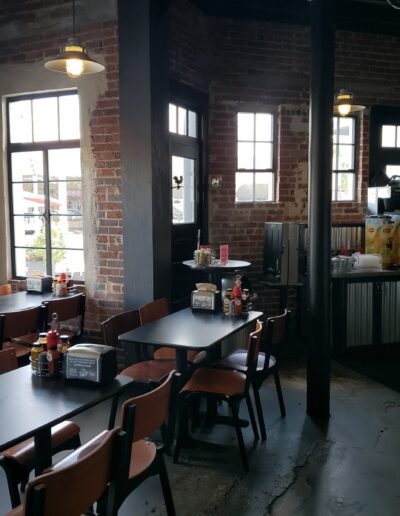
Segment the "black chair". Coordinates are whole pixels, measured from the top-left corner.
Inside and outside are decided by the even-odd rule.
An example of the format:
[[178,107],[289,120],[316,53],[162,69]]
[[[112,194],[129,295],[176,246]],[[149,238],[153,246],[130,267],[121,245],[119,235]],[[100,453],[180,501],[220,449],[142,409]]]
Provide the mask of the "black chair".
[[[279,404],[282,418],[286,416],[286,412],[282,392],[279,374],[278,363],[276,357],[272,354],[278,345],[283,343],[286,337],[289,315],[288,309],[282,315],[271,317],[266,320],[264,335],[262,345],[262,350],[259,354],[258,358],[257,369],[252,375],[251,381],[253,389],[256,406],[262,439],[265,440],[267,436],[266,431],[259,391],[264,381],[270,376],[274,377]],[[248,373],[246,362],[247,354],[247,350],[239,349],[234,352],[213,365],[213,367],[240,371],[246,374]]]
[[258,438],[258,432],[249,392],[253,374],[256,370],[262,330],[262,323],[257,321],[256,330],[249,337],[249,348],[246,354],[246,364],[247,370],[246,374],[238,371],[213,368],[198,368],[180,391],[179,398],[179,430],[174,455],[174,462],[178,462],[179,456],[186,430],[188,416],[187,405],[192,398],[204,397],[217,401],[225,401],[230,407],[239,445],[242,463],[245,470],[249,469],[248,461],[239,419],[239,408],[242,400],[246,399],[250,418],[255,438]]

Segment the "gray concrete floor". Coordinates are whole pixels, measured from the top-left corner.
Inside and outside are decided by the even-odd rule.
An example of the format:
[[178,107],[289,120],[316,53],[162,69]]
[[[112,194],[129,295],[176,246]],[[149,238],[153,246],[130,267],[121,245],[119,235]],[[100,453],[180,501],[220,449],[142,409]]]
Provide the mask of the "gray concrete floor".
[[[268,438],[266,442],[254,442],[250,427],[243,431],[250,461],[250,472],[242,471],[234,430],[220,426],[210,430],[198,430],[194,437],[218,445],[211,448],[205,446],[196,450],[182,450],[180,465],[172,464],[170,456],[166,458],[178,516],[256,516],[260,515],[287,516],[350,516],[357,515],[380,516],[398,516],[400,512],[400,394],[354,373],[343,367],[335,366],[332,379],[331,418],[325,425],[319,425],[306,415],[306,396],[305,369],[302,365],[286,364],[281,373],[287,412],[287,418],[281,418],[273,384],[269,379],[262,389],[262,399],[267,424]],[[120,516],[159,516],[166,515],[158,479],[153,477],[147,481],[130,496],[120,510]],[[84,441],[107,426],[108,406],[104,404],[78,417]],[[2,471],[0,477],[0,510],[2,514],[10,508]],[[242,414],[246,416],[244,404]]]

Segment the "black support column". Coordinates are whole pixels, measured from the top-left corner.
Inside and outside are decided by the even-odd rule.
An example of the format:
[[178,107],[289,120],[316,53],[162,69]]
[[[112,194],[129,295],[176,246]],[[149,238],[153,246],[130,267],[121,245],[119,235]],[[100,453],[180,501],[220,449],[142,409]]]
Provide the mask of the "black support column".
[[119,66],[121,153],[122,179],[124,255],[124,295],[126,308],[134,308],[154,298],[170,295],[171,271],[171,188],[168,134],[169,75],[168,70],[168,56],[164,0],[118,0]]
[[332,135],[334,64],[334,37],[333,18],[334,0],[311,0],[311,64],[310,109],[309,172],[308,199],[309,255],[309,297],[308,302],[310,331],[308,347],[307,382],[307,413],[315,417],[328,417],[330,410],[330,352],[331,330],[330,269],[331,247],[331,199]]

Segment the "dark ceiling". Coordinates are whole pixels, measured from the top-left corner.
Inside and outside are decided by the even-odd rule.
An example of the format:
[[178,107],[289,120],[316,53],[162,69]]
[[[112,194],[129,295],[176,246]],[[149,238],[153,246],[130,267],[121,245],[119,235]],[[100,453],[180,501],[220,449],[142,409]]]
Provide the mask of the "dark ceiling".
[[[211,16],[259,20],[307,25],[309,21],[310,1],[306,0],[190,0],[205,13]],[[396,35],[400,35],[400,0],[390,0],[398,9],[390,6],[387,0],[332,0],[335,4],[335,25],[337,29]]]

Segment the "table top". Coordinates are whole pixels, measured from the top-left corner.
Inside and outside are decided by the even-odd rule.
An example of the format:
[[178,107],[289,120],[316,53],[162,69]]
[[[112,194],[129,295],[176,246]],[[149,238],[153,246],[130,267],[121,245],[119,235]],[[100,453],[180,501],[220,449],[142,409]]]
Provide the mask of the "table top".
[[63,297],[56,297],[51,293],[40,294],[30,293],[24,291],[1,296],[0,297],[0,313],[4,313],[17,311],[39,306],[44,302],[53,300],[58,299],[63,299],[66,297],[71,297],[80,293],[75,292]]
[[225,264],[221,264],[218,259],[214,263],[207,266],[198,265],[194,260],[187,260],[182,262],[182,264],[189,267],[194,269],[205,270],[232,270],[244,268],[248,267],[252,264],[250,262],[238,260],[230,260]]
[[239,330],[255,321],[264,314],[261,312],[252,311],[245,315],[237,317],[233,316],[227,316],[221,312],[215,313],[209,313],[192,311],[189,307],[120,335],[119,340],[125,342],[133,342],[137,343],[159,345],[178,349],[205,350],[211,347]]
[[0,451],[34,435],[37,431],[46,427],[52,426],[112,397],[125,389],[132,382],[131,378],[119,375],[109,384],[102,386],[85,382],[75,383],[66,381],[62,378],[48,379],[31,375],[30,365],[0,375]]

